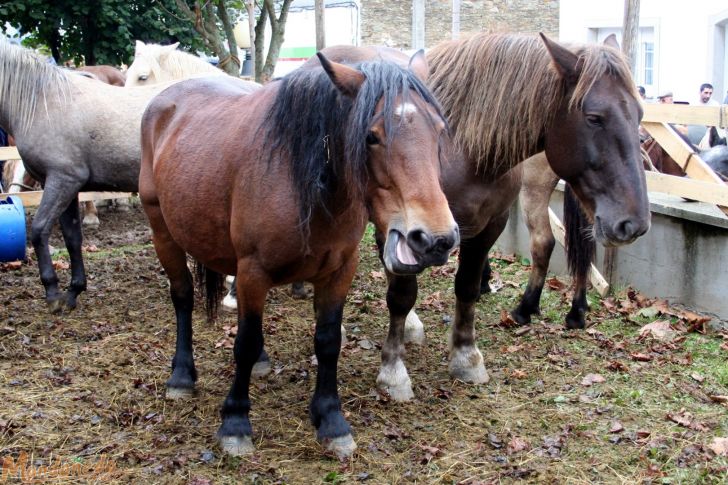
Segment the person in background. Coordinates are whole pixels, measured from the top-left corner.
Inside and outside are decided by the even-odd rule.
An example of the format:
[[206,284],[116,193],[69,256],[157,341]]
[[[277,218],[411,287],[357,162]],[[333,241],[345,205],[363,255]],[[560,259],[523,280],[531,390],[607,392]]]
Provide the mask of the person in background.
[[709,83],[703,83],[700,87],[700,92],[697,104],[699,106],[719,106],[720,103],[717,101],[712,99],[713,90],[713,86]]
[[644,87],[642,86],[637,86],[637,89],[641,99],[644,101],[646,98],[646,92]]
[[[664,91],[657,97],[659,104],[673,104],[674,100],[672,91]],[[684,136],[688,136],[688,128],[686,125],[676,124],[669,124],[675,131]]]

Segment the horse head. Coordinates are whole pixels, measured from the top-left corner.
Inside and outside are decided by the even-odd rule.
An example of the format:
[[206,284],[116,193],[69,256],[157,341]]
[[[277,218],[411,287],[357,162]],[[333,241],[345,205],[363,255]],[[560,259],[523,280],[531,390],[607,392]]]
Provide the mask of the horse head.
[[127,70],[126,77],[125,86],[140,86],[158,83],[168,80],[164,75],[160,67],[164,59],[177,49],[179,43],[175,43],[170,45],[165,46],[153,44],[146,44],[138,39],[136,43],[134,60]]
[[450,253],[459,244],[459,231],[440,186],[441,150],[440,143],[447,138],[447,127],[437,102],[415,73],[422,71],[423,56],[415,55],[409,70],[389,62],[365,62],[352,67],[330,61],[320,52],[318,57],[326,73],[339,91],[354,103],[346,136],[348,168],[366,164],[366,181],[362,188],[369,215],[379,234],[385,237],[382,258],[388,271],[399,274],[416,274],[428,266],[445,264]]
[[541,35],[556,71],[563,84],[565,94],[545,132],[545,150],[554,172],[570,184],[594,224],[594,235],[597,241],[606,246],[616,246],[632,242],[650,228],[650,211],[641,159],[638,129],[643,110],[629,73],[629,68],[623,58],[614,39],[608,38],[604,46],[586,46],[575,52]]

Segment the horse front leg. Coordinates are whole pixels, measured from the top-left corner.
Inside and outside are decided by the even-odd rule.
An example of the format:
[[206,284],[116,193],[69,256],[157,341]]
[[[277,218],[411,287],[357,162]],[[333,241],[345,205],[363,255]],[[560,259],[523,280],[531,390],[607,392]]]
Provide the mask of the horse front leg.
[[570,329],[583,329],[586,325],[586,315],[589,309],[586,295],[588,283],[588,271],[578,271],[573,275],[575,280],[574,294],[572,300],[572,306],[566,317],[566,326]]
[[52,314],[59,313],[64,309],[64,299],[58,287],[58,278],[54,269],[49,247],[49,239],[53,225],[60,217],[63,212],[68,209],[70,204],[78,204],[77,196],[80,186],[78,182],[49,177],[46,181],[41,202],[31,224],[31,240],[38,262],[40,278],[45,290],[46,301]]
[[314,344],[318,367],[316,386],[310,405],[310,418],[317,431],[317,438],[328,451],[334,453],[340,460],[349,457],[357,447],[350,432],[351,428],[342,413],[337,384],[337,370],[342,338],[341,325],[345,300],[355,272],[358,258],[358,250],[354,253],[340,270],[326,281],[314,281],[314,308],[316,315],[316,326]]
[[247,265],[239,263],[236,284],[238,304],[238,331],[234,343],[235,373],[233,383],[220,411],[222,422],[217,434],[221,447],[225,453],[235,456],[240,456],[252,453],[254,449],[252,438],[252,427],[249,419],[250,405],[249,388],[252,370],[262,353],[264,344],[262,328],[262,316],[268,285],[262,283],[268,279],[259,272],[251,272]]
[[474,318],[475,304],[480,295],[481,278],[490,247],[493,245],[504,228],[508,218],[508,211],[492,219],[485,229],[472,239],[462,241],[460,249],[460,258],[455,281],[456,305],[455,317],[450,336],[450,354],[449,373],[454,378],[473,383],[485,383],[489,381],[489,376],[485,368],[482,355],[475,341]]
[[86,278],[83,258],[82,255],[82,239],[83,239],[78,200],[72,200],[60,217],[60,225],[66,248],[68,249],[71,267],[71,281],[68,289],[66,293],[65,303],[67,309],[74,309],[77,304],[77,298],[80,293],[86,290]]

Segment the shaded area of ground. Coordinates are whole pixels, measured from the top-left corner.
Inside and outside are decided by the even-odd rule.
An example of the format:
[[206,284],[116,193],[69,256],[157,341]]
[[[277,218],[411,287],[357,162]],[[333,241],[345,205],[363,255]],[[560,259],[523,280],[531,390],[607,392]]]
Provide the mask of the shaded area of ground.
[[[381,343],[386,333],[385,280],[369,236],[362,244],[362,262],[344,315],[349,337],[340,361],[340,393],[359,448],[348,464],[322,455],[306,413],[314,382],[311,300],[293,300],[287,287],[271,291],[265,319],[267,345],[273,361],[273,374],[254,383],[252,419],[257,453],[242,459],[221,456],[213,436],[219,424],[219,407],[231,383],[234,318],[227,313],[213,325],[205,322],[202,310],[195,313],[195,351],[200,377],[197,396],[187,401],[165,401],[164,390],[174,347],[175,329],[167,282],[156,258],[143,214],[137,207],[128,213],[101,213],[102,227],[85,231],[89,290],[81,296],[79,309],[69,315],[54,316],[47,314],[35,263],[0,272],[0,459],[26,456],[33,464],[77,463],[90,468],[84,478],[92,478],[102,457],[115,464],[114,481],[127,483],[459,483],[726,483],[728,459],[721,455],[720,439],[728,436],[728,369],[725,336],[691,331],[702,328],[699,318],[685,315],[626,291],[602,303],[592,299],[591,329],[584,332],[564,332],[560,321],[567,308],[568,290],[556,279],[549,282],[541,319],[528,327],[512,327],[503,309],[513,307],[527,277],[527,266],[504,256],[492,259],[500,291],[480,299],[477,312],[479,342],[492,382],[480,387],[452,381],[447,374],[447,332],[453,308],[453,263],[423,274],[417,308],[426,326],[428,344],[408,349],[408,366],[417,398],[408,404],[394,403],[375,389]],[[666,321],[670,335],[639,333],[645,324]],[[62,281],[67,282],[68,271],[60,270]],[[62,249],[57,233],[52,244]],[[59,268],[66,258],[58,254]]]

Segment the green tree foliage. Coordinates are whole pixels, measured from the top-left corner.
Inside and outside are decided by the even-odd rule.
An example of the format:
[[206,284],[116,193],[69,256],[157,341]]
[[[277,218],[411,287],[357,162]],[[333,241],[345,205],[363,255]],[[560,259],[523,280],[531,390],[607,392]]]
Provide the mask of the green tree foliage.
[[0,4],[0,25],[8,23],[25,34],[31,34],[22,42],[31,47],[47,46],[56,63],[72,59],[77,63],[83,62],[88,65],[130,63],[134,54],[134,41],[138,39],[146,42],[163,43],[179,42],[184,50],[199,50],[204,48],[203,41],[195,31],[187,18],[181,15],[174,0],[3,0]]

